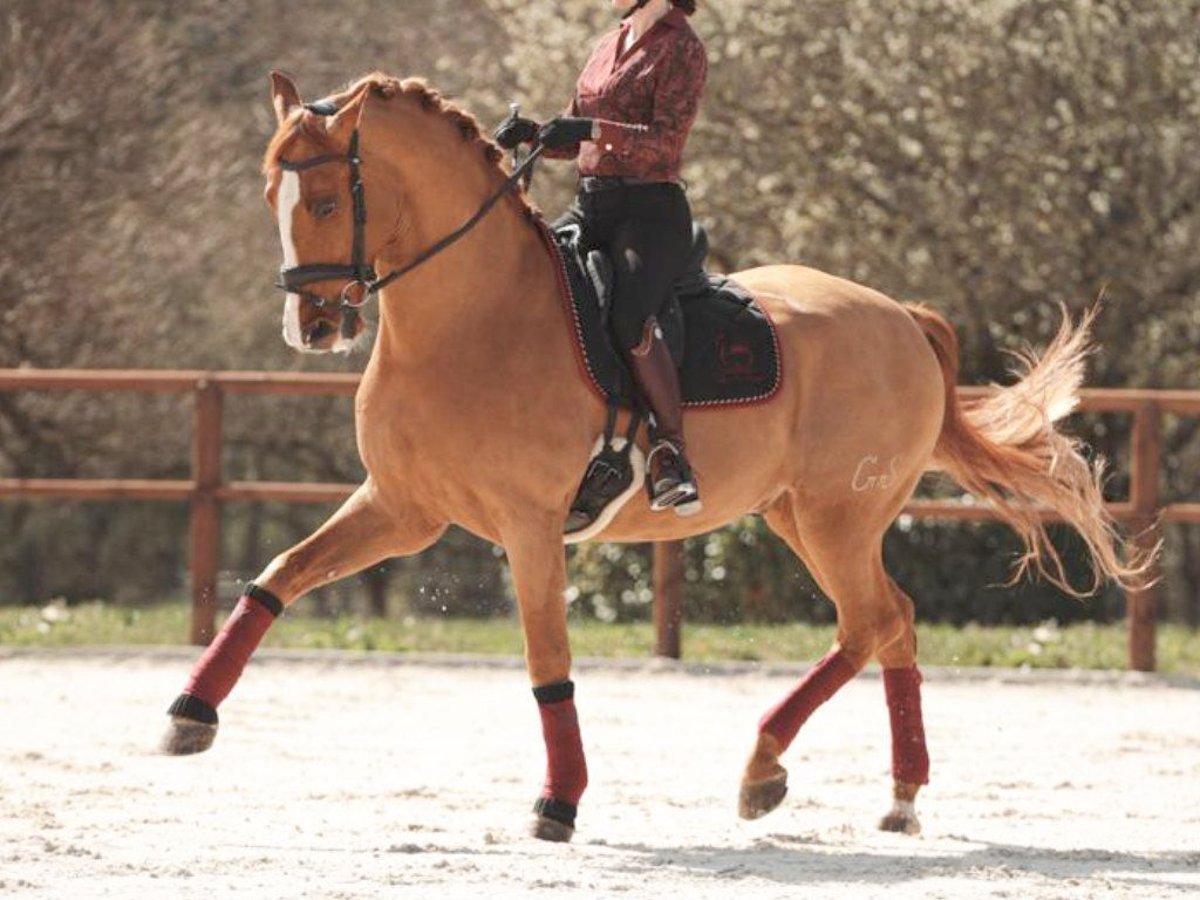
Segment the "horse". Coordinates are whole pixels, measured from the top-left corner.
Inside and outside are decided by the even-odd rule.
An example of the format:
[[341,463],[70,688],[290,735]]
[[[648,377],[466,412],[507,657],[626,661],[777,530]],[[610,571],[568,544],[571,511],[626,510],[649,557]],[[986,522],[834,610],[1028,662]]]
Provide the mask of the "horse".
[[[346,351],[365,339],[361,305],[378,293],[378,327],[355,401],[357,445],[368,476],[346,501],[313,535],[275,557],[245,593],[172,708],[161,749],[174,755],[206,750],[216,737],[218,704],[227,696],[275,615],[306,592],[391,557],[419,553],[454,524],[502,547],[511,568],[530,679],[542,722],[547,776],[534,808],[531,833],[545,840],[570,841],[588,774],[575,701],[567,620],[564,520],[608,409],[583,376],[542,217],[477,121],[423,81],[372,73],[324,100],[305,105],[292,79],[273,71],[270,90],[278,127],[264,154],[265,198],[277,221],[284,255],[284,340],[300,352]],[[607,542],[678,540],[710,531],[748,514],[760,515],[806,567],[837,609],[836,638],[828,654],[760,720],[741,779],[736,809],[743,818],[760,818],[780,805],[788,789],[782,757],[811,713],[872,660],[881,665],[892,732],[892,798],[879,828],[912,834],[919,830],[915,801],[930,772],[921,705],[914,602],[884,570],[882,539],[925,473],[940,469],[993,508],[1024,542],[1014,577],[1032,569],[1073,591],[1042,523],[1047,510],[1073,526],[1085,541],[1095,579],[1134,583],[1147,566],[1106,513],[1101,492],[1102,462],[1086,460],[1080,444],[1055,426],[1076,405],[1091,313],[1076,324],[1066,312],[1058,334],[1040,358],[1030,355],[1018,381],[966,402],[957,397],[958,345],[952,324],[927,305],[898,303],[876,290],[804,266],[770,265],[730,276],[753,295],[777,329],[784,377],[769,402],[687,411],[689,451],[703,488],[703,509],[689,517],[650,510],[645,496],[633,497],[596,537]]]

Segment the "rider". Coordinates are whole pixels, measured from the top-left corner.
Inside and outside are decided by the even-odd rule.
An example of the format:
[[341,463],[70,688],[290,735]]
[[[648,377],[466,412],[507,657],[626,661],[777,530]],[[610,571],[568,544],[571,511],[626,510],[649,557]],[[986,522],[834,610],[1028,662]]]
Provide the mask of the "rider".
[[557,225],[578,224],[585,247],[606,247],[616,270],[612,325],[615,337],[654,416],[654,430],[648,463],[652,510],[675,508],[681,515],[699,510],[698,487],[685,456],[679,376],[657,321],[693,241],[691,211],[680,178],[682,151],[696,116],[708,69],[704,46],[685,19],[695,11],[695,0],[611,0],[612,6],[623,13],[621,27],[601,38],[578,80],[574,97],[566,113],[542,125],[525,118],[510,118],[496,133],[496,141],[506,149],[536,141],[546,148],[546,156],[577,160],[580,178],[575,201]]

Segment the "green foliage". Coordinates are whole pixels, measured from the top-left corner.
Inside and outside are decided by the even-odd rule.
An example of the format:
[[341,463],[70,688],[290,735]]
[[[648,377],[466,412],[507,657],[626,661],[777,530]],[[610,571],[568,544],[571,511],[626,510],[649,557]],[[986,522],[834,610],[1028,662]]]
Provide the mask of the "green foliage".
[[[517,657],[522,653],[522,637],[515,618],[492,619],[405,616],[385,618],[350,615],[316,617],[288,612],[267,633],[265,647],[404,652],[471,653]],[[1124,627],[1086,623],[1061,627],[1052,620],[1025,627],[1003,627],[931,625],[919,628],[923,666],[1117,669],[1125,666],[1127,637]],[[94,602],[71,606],[57,600],[43,607],[0,607],[0,646],[44,646],[178,644],[188,630],[188,610],[184,603],[135,609]],[[832,625],[745,625],[686,624],[683,633],[684,656],[690,664],[733,660],[802,663],[824,656],[834,637]],[[645,659],[653,653],[653,628],[647,623],[609,624],[581,617],[570,623],[575,658],[591,657]],[[1200,632],[1169,624],[1161,629],[1158,655],[1161,672],[1200,676]]]
[[592,618],[606,623],[648,621],[653,597],[652,580],[652,555],[649,545],[627,545],[607,543],[576,545],[568,554],[568,580],[567,599],[577,621]]
[[738,622],[779,623],[799,620],[816,623],[827,623],[833,620],[834,610],[810,576],[784,544],[772,535],[758,517],[744,517],[730,527],[686,543],[684,620],[722,624]]
[[[800,619],[816,623],[832,622],[833,609],[787,547],[773,536],[758,517],[746,516],[726,528],[685,542],[684,564],[685,593],[683,615],[686,622],[724,624],[739,622],[780,623]],[[577,546],[570,553],[568,599],[577,620],[594,618],[604,622],[649,622],[653,597],[652,556],[649,545],[627,545],[600,543]]]

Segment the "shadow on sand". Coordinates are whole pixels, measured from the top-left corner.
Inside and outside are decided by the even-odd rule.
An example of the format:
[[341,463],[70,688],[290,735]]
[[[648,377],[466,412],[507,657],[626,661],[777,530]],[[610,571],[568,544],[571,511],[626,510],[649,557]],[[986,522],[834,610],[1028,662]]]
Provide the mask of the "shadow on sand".
[[1180,874],[1200,875],[1200,849],[1156,852],[1122,852],[1103,849],[1059,849],[991,843],[954,835],[947,839],[963,843],[962,853],[947,852],[945,848],[926,848],[916,841],[908,848],[851,849],[813,837],[772,834],[756,840],[750,848],[703,846],[654,847],[646,844],[608,844],[612,849],[624,851],[631,857],[627,865],[618,867],[634,876],[658,867],[676,867],[731,880],[754,878],[790,885],[853,881],[862,884],[890,885],[930,878],[955,878],[970,870],[986,878],[989,871],[1009,877],[1018,872],[1069,885],[1098,878],[1117,883],[1178,890],[1180,895],[1195,890],[1195,885],[1164,880],[1164,876]]

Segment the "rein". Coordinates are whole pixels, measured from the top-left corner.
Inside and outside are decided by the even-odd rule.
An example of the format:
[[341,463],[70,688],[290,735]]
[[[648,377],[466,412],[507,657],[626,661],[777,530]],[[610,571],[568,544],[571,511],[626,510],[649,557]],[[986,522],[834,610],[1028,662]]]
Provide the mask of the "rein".
[[299,296],[319,309],[329,302],[326,298],[303,289],[308,285],[318,281],[347,278],[339,296],[339,306],[343,313],[341,335],[350,340],[353,336],[354,324],[363,306],[370,297],[447,249],[468,234],[504,196],[516,187],[531,169],[544,148],[539,144],[494,193],[489,196],[472,216],[459,227],[424,250],[404,265],[381,278],[365,259],[365,237],[366,215],[365,190],[361,175],[361,159],[358,152],[359,132],[355,127],[346,154],[325,154],[298,161],[279,160],[278,166],[285,171],[300,172],[318,166],[333,163],[344,163],[348,166],[350,192],[353,204],[352,258],[350,264],[334,263],[315,263],[282,268],[276,287]]

